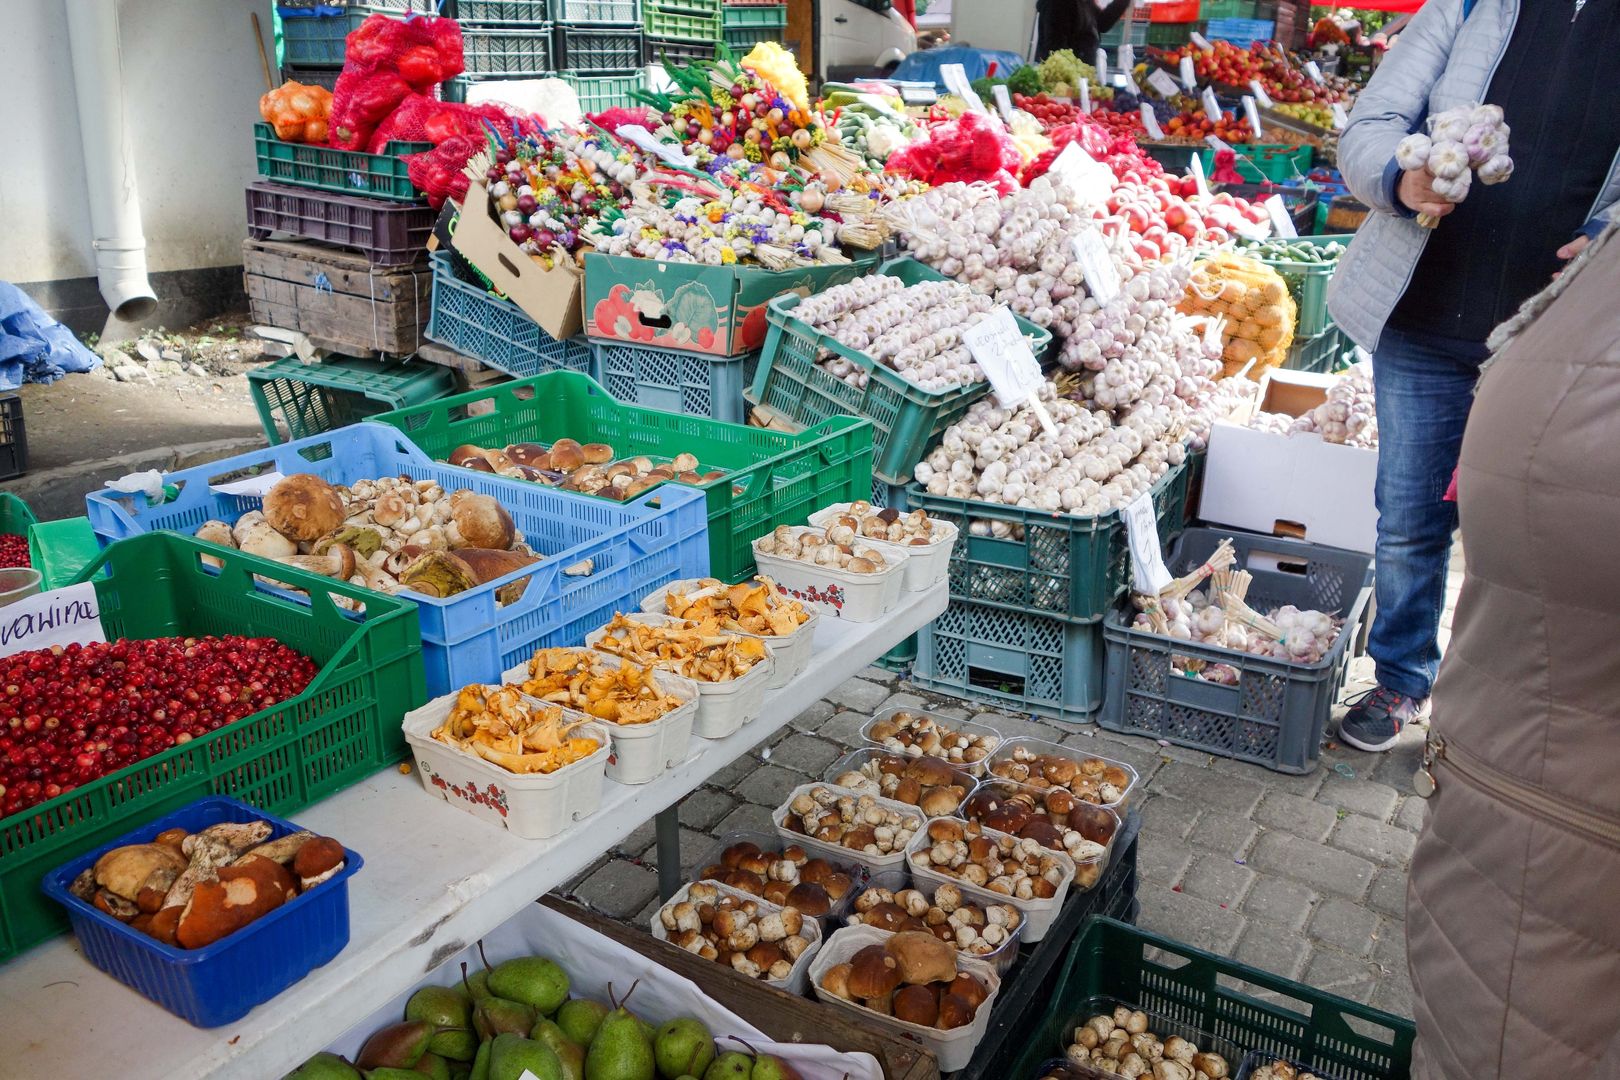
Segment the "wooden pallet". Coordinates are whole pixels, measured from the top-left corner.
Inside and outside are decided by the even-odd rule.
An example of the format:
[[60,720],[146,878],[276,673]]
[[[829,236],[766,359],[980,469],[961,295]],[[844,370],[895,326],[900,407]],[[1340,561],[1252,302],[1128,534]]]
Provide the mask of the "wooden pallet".
[[373,267],[363,255],[309,242],[248,239],[243,244],[244,284],[254,320],[303,333],[320,347],[354,357],[411,356],[423,342],[432,302],[432,273],[425,267]]

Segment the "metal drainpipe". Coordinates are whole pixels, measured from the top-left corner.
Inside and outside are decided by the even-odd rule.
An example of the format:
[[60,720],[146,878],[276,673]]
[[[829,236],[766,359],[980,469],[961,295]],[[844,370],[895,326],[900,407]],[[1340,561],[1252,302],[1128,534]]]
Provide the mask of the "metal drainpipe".
[[123,72],[117,5],[119,0],[63,0],[68,24],[77,107],[100,290],[115,319],[133,323],[153,313],[158,301],[148,279],[133,143],[125,111]]

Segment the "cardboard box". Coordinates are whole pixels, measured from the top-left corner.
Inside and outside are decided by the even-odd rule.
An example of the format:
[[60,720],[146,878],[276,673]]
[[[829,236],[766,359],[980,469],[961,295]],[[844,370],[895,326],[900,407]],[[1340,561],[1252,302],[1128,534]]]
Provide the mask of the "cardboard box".
[[[1374,551],[1377,519],[1374,496],[1378,451],[1330,443],[1315,434],[1276,435],[1244,427],[1250,410],[1243,409],[1231,419],[1217,422],[1211,432],[1198,518],[1255,532],[1302,538],[1311,542],[1366,553]],[[1297,416],[1322,403],[1336,376],[1276,369],[1261,384],[1259,410]]]
[[578,334],[582,326],[580,303],[583,272],[569,262],[547,271],[510,239],[506,227],[501,224],[483,182],[471,183],[462,213],[451,224],[450,245],[487,279],[497,292],[517,305],[554,339],[564,340]]
[[848,264],[807,267],[778,271],[755,267],[699,265],[590,253],[585,257],[585,331],[592,338],[726,357],[740,355],[762,348],[767,331],[766,304],[778,295],[794,290],[806,296],[871,272],[876,260],[868,257]]

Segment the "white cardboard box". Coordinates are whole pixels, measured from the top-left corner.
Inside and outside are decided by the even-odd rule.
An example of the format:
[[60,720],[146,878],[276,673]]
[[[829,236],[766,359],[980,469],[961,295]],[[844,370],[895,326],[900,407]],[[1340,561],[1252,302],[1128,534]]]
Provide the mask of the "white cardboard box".
[[[1261,533],[1298,537],[1311,542],[1371,554],[1375,548],[1377,512],[1373,503],[1378,451],[1326,442],[1317,434],[1276,435],[1248,428],[1247,409],[1213,425],[1198,515],[1203,520]],[[1261,384],[1259,410],[1298,416],[1322,402],[1335,376],[1285,370],[1270,371]]]

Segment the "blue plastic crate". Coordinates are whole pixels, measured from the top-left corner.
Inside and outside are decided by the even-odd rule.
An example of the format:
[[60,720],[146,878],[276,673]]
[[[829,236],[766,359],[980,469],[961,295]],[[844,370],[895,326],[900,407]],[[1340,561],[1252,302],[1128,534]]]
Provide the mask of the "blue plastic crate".
[[[617,610],[635,610],[641,596],[670,581],[709,574],[706,492],[677,485],[663,485],[623,504],[433,462],[399,432],[381,425],[363,423],[164,476],[165,483],[181,486],[177,498],[154,507],[142,496],[100,491],[87,496],[87,515],[102,544],[148,531],[166,529],[192,534],[207,519],[230,521],[262,504],[261,498],[218,494],[209,482],[274,469],[284,474],[313,473],[334,484],[395,475],[434,480],[448,490],[466,488],[498,498],[542,561],[444,600],[403,591],[418,606],[429,698],[451,692],[470,682],[498,682],[500,674],[544,647],[581,644],[586,633],[606,623]],[[495,590],[521,578],[530,579],[520,599],[497,606]],[[589,558],[595,570],[586,576],[563,575],[562,569]]]
[[756,352],[730,358],[633,345],[616,341],[592,340],[599,380],[615,399],[673,413],[700,416],[731,423],[747,422],[743,391],[754,379],[760,354]]
[[283,63],[289,65],[340,66],[344,63],[347,34],[359,26],[371,12],[363,10],[344,12],[331,7],[296,7],[278,6],[277,10],[281,23]]
[[83,954],[92,964],[162,1007],[200,1028],[216,1027],[235,1021],[338,955],[349,941],[348,881],[364,864],[359,854],[345,847],[346,864],[335,876],[210,946],[193,950],[166,945],[108,915],[68,892],[73,880],[109,849],[149,841],[172,827],[194,832],[216,824],[266,821],[272,826],[271,839],[299,830],[299,826],[227,797],[210,795],[151,822],[65,864],[43,877],[41,889],[65,908]]
[[430,319],[426,337],[520,379],[557,370],[568,370],[594,376],[593,349],[583,338],[560,341],[552,337],[514,304],[455,276],[449,252],[440,250],[429,256],[433,271],[433,293]]
[[1079,624],[1051,617],[954,599],[936,621],[918,632],[918,650],[911,680],[922,687],[1022,713],[1037,713],[1076,723],[1088,721],[1102,705],[1104,688],[1103,641],[1100,623]]
[[1209,20],[1204,36],[1212,40],[1218,39],[1227,41],[1237,46],[1246,47],[1257,41],[1268,41],[1274,38],[1275,20],[1259,19],[1225,18]]

